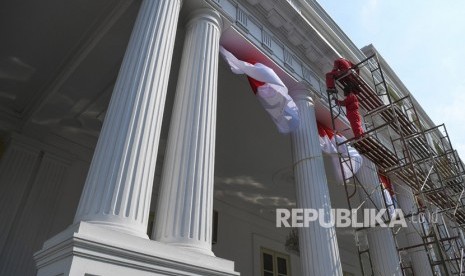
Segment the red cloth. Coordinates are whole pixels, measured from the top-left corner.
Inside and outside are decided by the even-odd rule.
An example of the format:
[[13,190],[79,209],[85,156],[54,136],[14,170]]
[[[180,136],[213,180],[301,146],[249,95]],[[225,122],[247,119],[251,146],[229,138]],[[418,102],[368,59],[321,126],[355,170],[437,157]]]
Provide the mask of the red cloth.
[[265,84],[265,83],[252,78],[248,76],[247,77],[247,78],[252,89],[255,94],[257,93],[257,91],[258,87],[259,87]]
[[383,185],[384,188],[388,191],[391,196],[394,196],[395,194],[392,184],[390,180],[387,176],[380,174],[379,175],[380,180]]
[[334,135],[334,131],[331,129],[327,127],[321,123],[317,121],[317,125],[320,138],[321,137],[328,136],[329,139],[332,139]]
[[[265,82],[262,82],[248,76],[247,77],[247,78],[252,89],[255,94],[257,93],[257,88],[265,84]],[[257,62],[256,60],[252,59],[246,59],[245,61],[251,64],[255,65]]]
[[361,117],[359,111],[359,102],[357,97],[354,92],[350,92],[346,97],[344,100],[336,100],[336,104],[340,106],[346,106],[347,116],[347,118],[349,121],[355,137],[358,138],[364,133],[362,126]]
[[[328,72],[326,75],[326,85],[328,89],[334,89],[335,87],[335,80],[333,79],[340,77],[353,67],[354,65],[352,62],[346,59],[343,58],[339,58],[334,61],[334,65],[332,71]],[[357,67],[356,71],[358,75],[359,69]],[[344,77],[344,79],[352,75],[349,74],[348,76]]]

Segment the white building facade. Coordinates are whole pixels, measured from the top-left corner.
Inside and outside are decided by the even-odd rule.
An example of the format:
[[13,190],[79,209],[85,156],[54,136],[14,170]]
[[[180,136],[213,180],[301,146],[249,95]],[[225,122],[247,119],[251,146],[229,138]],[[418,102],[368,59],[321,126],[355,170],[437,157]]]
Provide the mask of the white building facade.
[[[366,57],[337,26],[316,1],[214,0],[133,0],[72,3],[68,7],[50,0],[47,8],[9,4],[5,9],[11,14],[5,17],[19,33],[40,24],[43,28],[27,39],[15,36],[1,49],[0,80],[2,85],[0,123],[2,143],[0,166],[0,275],[309,275],[363,275],[357,246],[366,241],[370,250],[371,266],[375,275],[404,275],[392,230],[369,229],[359,241],[353,228],[323,227],[316,223],[298,230],[298,252],[289,248],[291,228],[276,228],[276,208],[347,208],[346,193],[330,156],[322,154],[316,121],[331,126],[324,76],[338,56],[358,62]],[[232,74],[218,53],[220,44],[242,59],[253,58],[271,67],[282,79],[299,109],[300,125],[296,131],[288,135],[279,134],[251,91],[245,77]],[[410,252],[409,264],[416,275],[432,275],[426,250]],[[377,169],[367,158],[358,176],[366,187],[379,185]],[[409,225],[403,247],[417,243],[414,226]],[[398,200],[402,208],[414,209],[411,191]],[[408,93],[394,73],[386,71],[401,93]],[[342,130],[348,127],[347,119],[336,121]],[[395,188],[406,186],[401,180],[393,180]],[[18,14],[24,15],[22,24],[14,20]],[[375,200],[381,200],[381,191],[374,191]],[[427,125],[432,123],[422,110]],[[38,15],[44,9],[45,20]],[[350,138],[350,130],[342,133]]]

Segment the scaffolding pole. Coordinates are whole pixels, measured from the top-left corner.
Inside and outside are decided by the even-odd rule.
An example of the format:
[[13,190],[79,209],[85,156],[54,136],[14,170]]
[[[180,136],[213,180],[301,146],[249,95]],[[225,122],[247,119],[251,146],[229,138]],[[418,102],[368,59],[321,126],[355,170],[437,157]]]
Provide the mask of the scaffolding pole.
[[[376,165],[379,171],[389,176],[395,176],[403,181],[415,192],[417,209],[423,211],[427,210],[443,214],[454,224],[462,229],[465,224],[465,171],[463,163],[453,148],[445,126],[441,125],[425,128],[410,96],[399,97],[386,80],[377,55],[373,54],[355,65],[351,69],[367,69],[371,75],[371,83],[366,82],[355,70],[350,70],[348,74],[335,78],[338,88],[356,87],[365,125],[369,126],[362,137],[349,139],[336,147],[351,145]],[[423,243],[400,248],[395,240],[400,259],[404,260],[402,254],[410,249],[422,247],[427,253],[432,272],[439,271],[444,275],[461,275],[463,271],[464,245],[459,235],[450,236],[446,222],[443,218],[441,222],[430,221],[422,224],[422,233],[418,233]],[[370,195],[359,182],[349,161],[339,153],[340,167],[348,205],[350,210],[360,208],[355,202],[355,196],[360,187],[366,199],[361,201],[371,200]],[[356,237],[360,263],[363,275],[373,275],[374,271],[369,248],[362,246],[358,235]],[[338,134],[337,123],[344,120],[345,110],[331,101],[335,93],[327,92],[333,130]],[[412,266],[402,264],[403,275],[413,275]],[[349,175],[345,175],[344,166],[349,167],[353,172]],[[389,207],[383,192],[384,208]],[[395,239],[397,233],[393,232]],[[386,220],[390,220],[389,215]]]

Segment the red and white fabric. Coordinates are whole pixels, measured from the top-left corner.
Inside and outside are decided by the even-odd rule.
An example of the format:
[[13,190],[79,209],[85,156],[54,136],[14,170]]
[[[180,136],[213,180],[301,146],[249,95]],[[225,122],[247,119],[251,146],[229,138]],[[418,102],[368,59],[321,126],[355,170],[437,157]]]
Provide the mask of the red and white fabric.
[[332,160],[335,168],[340,168],[338,154],[340,154],[344,161],[348,161],[343,163],[344,176],[347,179],[351,177],[361,168],[362,164],[362,157],[355,148],[347,144],[340,144],[347,140],[345,137],[339,134],[335,134],[333,130],[326,127],[322,123],[317,122],[320,144],[323,152],[328,154],[332,156]]
[[397,202],[394,190],[391,182],[389,178],[386,176],[380,173],[378,173],[380,181],[384,188],[383,191],[386,205],[389,205],[388,209],[391,216],[393,215],[396,207],[396,202]]
[[220,45],[220,52],[230,67],[233,73],[238,74],[243,74],[247,75],[253,90],[257,96],[257,98],[268,113],[276,125],[280,133],[290,133],[298,127],[299,121],[298,108],[293,100],[288,94],[288,90],[282,81],[272,69],[261,63],[252,61],[250,62],[239,60],[231,53],[222,47]]

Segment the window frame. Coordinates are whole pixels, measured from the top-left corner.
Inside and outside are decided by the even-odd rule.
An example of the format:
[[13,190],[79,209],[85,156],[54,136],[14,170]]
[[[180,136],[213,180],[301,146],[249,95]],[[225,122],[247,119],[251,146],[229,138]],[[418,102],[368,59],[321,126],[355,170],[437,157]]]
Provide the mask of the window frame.
[[[267,254],[272,256],[273,264],[273,271],[270,273],[273,273],[273,276],[291,276],[291,259],[289,255],[278,251],[263,247],[260,247],[260,275],[263,276],[265,272],[265,271],[264,266],[264,254]],[[286,273],[285,275],[281,274],[278,273],[278,261],[277,263],[278,258],[284,259],[286,262]],[[266,272],[270,272],[271,271],[266,271]]]

